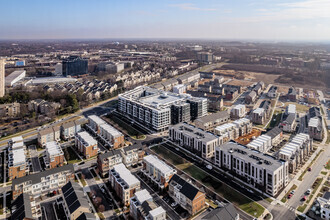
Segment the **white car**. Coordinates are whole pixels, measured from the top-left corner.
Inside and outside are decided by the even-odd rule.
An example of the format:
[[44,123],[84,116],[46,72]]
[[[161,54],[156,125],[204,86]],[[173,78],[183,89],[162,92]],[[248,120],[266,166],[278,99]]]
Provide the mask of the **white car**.
[[206,168],[210,170],[212,170],[213,167],[211,165],[207,165]]
[[170,205],[173,207],[175,207],[177,204],[177,202],[174,202]]

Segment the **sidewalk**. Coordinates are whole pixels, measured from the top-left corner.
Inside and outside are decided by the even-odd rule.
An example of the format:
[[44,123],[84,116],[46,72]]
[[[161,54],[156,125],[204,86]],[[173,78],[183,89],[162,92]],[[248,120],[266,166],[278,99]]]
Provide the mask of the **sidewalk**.
[[295,176],[286,187],[287,188],[283,189],[281,193],[277,196],[277,200],[281,200],[291,188],[294,184],[297,185],[297,189],[303,181],[299,181],[298,179],[300,176],[310,164],[312,161],[321,150],[322,150],[321,147],[318,147],[317,149],[310,157],[305,163],[299,170],[298,172]]

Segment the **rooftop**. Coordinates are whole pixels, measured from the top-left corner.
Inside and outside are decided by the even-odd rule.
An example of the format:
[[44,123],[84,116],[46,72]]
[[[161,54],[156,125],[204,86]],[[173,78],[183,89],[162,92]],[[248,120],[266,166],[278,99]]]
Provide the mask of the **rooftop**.
[[152,197],[149,192],[145,189],[144,189],[142,190],[141,190],[135,193],[135,196],[136,198],[139,202],[141,205],[144,201],[148,200],[152,200]]
[[180,177],[179,175],[175,174],[171,179],[169,183],[170,184],[177,188],[177,190],[181,193],[186,197],[191,200],[194,200],[199,191],[199,189],[185,180]]
[[143,160],[151,164],[162,173],[165,174],[169,173],[173,171],[177,171],[176,170],[168,165],[164,162],[160,160],[160,159],[153,155],[148,155],[143,158]]
[[100,127],[101,128],[105,130],[109,133],[115,138],[118,137],[123,136],[123,134],[112,126],[106,123],[105,124],[101,124]]
[[78,136],[85,142],[86,142],[87,147],[88,146],[97,145],[97,141],[87,132],[85,131],[81,131],[83,132],[78,132],[77,135]]
[[120,178],[124,180],[127,185],[130,186],[135,185],[140,183],[140,181],[133,175],[131,173],[125,166],[123,163],[121,163],[119,164],[114,166],[113,169],[114,170],[119,174]]
[[11,74],[6,77],[5,76],[5,80],[6,82],[10,82],[12,81],[22,74],[24,74],[27,72],[24,70],[17,70],[11,73]]
[[88,119],[93,121],[97,124],[99,125],[104,124],[106,124],[106,122],[98,116],[94,115],[90,115],[89,114]]
[[63,152],[61,146],[55,141],[51,141],[53,142],[47,142],[46,145],[46,150],[49,155],[49,156],[53,157],[51,156],[55,156],[63,154]]
[[209,132],[207,132],[203,130],[193,126],[186,123],[180,123],[170,127],[178,130],[184,134],[185,134],[188,136],[203,140],[207,142],[210,141],[214,140],[219,138],[219,136]]
[[206,123],[215,121],[220,119],[229,118],[229,115],[227,111],[222,111],[208,115],[202,117],[197,119],[196,121],[198,121],[202,123]]

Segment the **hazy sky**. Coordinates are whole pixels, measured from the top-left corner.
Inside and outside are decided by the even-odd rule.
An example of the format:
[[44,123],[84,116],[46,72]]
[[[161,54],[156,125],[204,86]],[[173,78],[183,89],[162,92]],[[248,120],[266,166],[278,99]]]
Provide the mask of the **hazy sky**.
[[0,0],[0,39],[41,39],[74,38],[201,38],[234,39],[286,40],[298,40],[319,41],[330,40],[330,0],[294,0],[290,1],[278,0],[201,0],[197,1],[183,0],[72,0]]

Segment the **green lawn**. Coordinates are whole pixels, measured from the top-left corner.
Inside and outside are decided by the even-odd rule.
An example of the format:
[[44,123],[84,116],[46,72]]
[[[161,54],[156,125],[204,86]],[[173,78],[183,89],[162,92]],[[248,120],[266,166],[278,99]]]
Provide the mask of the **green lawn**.
[[71,147],[66,147],[68,148],[64,148],[63,150],[66,161],[70,164],[77,163],[81,161],[77,154],[74,151]]
[[229,201],[237,205],[239,208],[253,216],[258,217],[264,212],[264,209],[261,205],[242,194],[229,187],[228,185],[224,184],[196,166],[192,164],[187,164],[185,160],[179,156],[173,153],[167,149],[161,146],[157,146],[152,148],[152,150],[159,154],[164,158],[168,160],[178,168],[184,164],[185,164],[185,168],[181,169],[195,179],[212,189],[217,193]]
[[129,136],[135,139],[140,140],[144,140],[146,137],[143,133],[137,130],[130,125],[125,122],[119,118],[113,115],[109,115],[108,118],[115,123],[124,130],[126,131]]
[[275,111],[272,118],[271,122],[267,125],[267,128],[272,128],[278,125],[280,122],[282,116],[282,112],[280,111]]
[[330,170],[330,160],[329,160],[326,165],[325,168],[328,170]]
[[297,209],[298,211],[303,213],[307,206],[307,204],[306,204],[299,206]]

